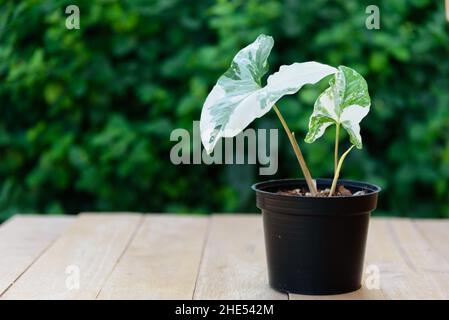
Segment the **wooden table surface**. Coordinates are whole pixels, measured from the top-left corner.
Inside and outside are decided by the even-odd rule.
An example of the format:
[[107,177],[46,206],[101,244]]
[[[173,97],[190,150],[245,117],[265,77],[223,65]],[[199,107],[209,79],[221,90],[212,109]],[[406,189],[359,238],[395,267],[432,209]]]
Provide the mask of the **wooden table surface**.
[[131,213],[103,214],[82,214],[78,216],[46,216],[30,215],[16,216],[0,226],[0,299],[324,299],[449,299],[449,220],[419,220],[375,218],[371,219],[365,265],[374,265],[380,272],[380,289],[368,289],[366,284],[357,292],[332,296],[310,296],[280,293],[270,288],[267,283],[267,277],[261,215],[219,215],[205,216],[158,214],[135,214]]

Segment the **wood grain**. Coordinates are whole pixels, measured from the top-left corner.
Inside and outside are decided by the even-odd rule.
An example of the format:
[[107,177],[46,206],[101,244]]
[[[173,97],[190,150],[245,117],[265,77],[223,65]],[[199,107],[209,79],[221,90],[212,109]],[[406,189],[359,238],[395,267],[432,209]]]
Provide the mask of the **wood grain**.
[[161,215],[148,215],[132,242],[101,291],[98,299],[192,299],[208,226],[208,217]]
[[[130,241],[141,220],[141,216],[134,214],[85,214],[79,216],[66,232],[34,263],[4,295],[5,299],[95,299],[105,281]],[[73,284],[79,274],[79,287]]]
[[449,260],[449,219],[421,219],[417,220],[413,220],[414,225],[423,238],[426,240],[439,255],[445,258],[447,263]]
[[195,290],[194,299],[287,299],[287,295],[278,292],[270,288],[268,284],[262,222],[260,215],[213,215],[205,250]]
[[24,215],[17,215],[12,218],[0,226],[0,297],[20,276],[48,247],[69,225],[74,220],[72,217],[54,216]]
[[[33,216],[17,216],[0,226],[0,289],[3,299],[192,299],[302,299],[449,299],[449,220],[417,220],[394,218],[373,218],[370,223],[366,256],[366,266],[373,266],[380,271],[380,288],[369,289],[368,282],[369,275],[365,272],[362,289],[348,294],[329,296],[310,296],[279,293],[268,286],[262,223],[261,215],[214,215],[210,217],[161,215],[117,214],[84,214],[77,217]],[[66,271],[69,266],[79,268],[79,288],[69,288],[66,281],[74,275]]]
[[[446,256],[432,245],[441,240],[446,240],[445,244],[448,246],[447,237],[440,238],[441,234],[433,230],[422,233],[411,220],[397,220],[391,223],[391,231],[396,238],[395,242],[402,254],[408,266],[413,272],[412,284],[421,290],[418,298],[427,299],[449,299],[449,261]],[[442,250],[439,244],[438,248]]]

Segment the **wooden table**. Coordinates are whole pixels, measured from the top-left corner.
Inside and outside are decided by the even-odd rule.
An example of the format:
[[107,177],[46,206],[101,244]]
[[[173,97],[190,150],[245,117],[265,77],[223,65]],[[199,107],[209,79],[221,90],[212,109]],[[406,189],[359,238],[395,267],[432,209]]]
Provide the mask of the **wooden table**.
[[82,214],[78,216],[15,216],[0,227],[0,295],[2,299],[220,299],[411,299],[419,298],[449,299],[449,220],[420,220],[375,218],[371,220],[367,252],[366,263],[380,269],[380,289],[368,289],[366,285],[361,289],[349,294],[322,297],[280,293],[268,287],[261,215],[221,215],[204,216],[119,213],[121,214]]

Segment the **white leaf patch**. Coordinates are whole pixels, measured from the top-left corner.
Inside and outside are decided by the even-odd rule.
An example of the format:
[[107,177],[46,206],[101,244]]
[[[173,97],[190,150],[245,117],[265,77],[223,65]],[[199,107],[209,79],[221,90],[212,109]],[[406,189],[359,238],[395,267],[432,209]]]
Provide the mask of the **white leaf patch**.
[[317,99],[314,106],[314,110],[309,122],[309,130],[305,139],[306,142],[311,143],[323,135],[327,127],[333,124],[339,124],[348,132],[351,143],[358,148],[362,148],[362,139],[360,133],[360,122],[368,113],[370,109],[370,99],[366,82],[361,75],[354,70],[340,65],[339,71],[330,81],[330,87],[325,90]]
[[203,106],[200,123],[201,138],[206,151],[210,153],[220,137],[234,137],[248,126],[251,122],[267,113],[278,100],[285,95],[297,93],[305,84],[313,84],[325,77],[338,71],[338,70],[330,66],[316,62],[296,63],[280,67],[279,71],[268,77],[266,87],[261,87],[260,82],[262,77],[268,69],[267,58],[273,46],[273,38],[262,34],[254,42],[240,51],[234,58],[229,69],[220,78],[208,96]]

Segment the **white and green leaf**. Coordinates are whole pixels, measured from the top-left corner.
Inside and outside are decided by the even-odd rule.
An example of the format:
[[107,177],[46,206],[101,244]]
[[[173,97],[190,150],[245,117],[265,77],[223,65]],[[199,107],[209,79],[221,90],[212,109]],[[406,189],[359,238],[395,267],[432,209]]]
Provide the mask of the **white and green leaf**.
[[267,113],[282,96],[296,93],[304,84],[314,84],[326,76],[339,71],[331,66],[314,62],[296,63],[280,67],[279,71],[268,77],[266,87],[261,87],[261,79],[267,71],[268,67],[267,60],[274,43],[272,36],[260,35],[254,42],[240,51],[234,58],[229,69],[218,79],[217,83],[209,94],[203,106],[200,123],[201,138],[206,151],[210,154],[220,137],[232,137],[238,134],[248,126],[251,122]]
[[318,98],[315,103],[313,112],[309,122],[309,130],[305,139],[306,142],[311,143],[323,135],[327,127],[337,123],[342,126],[348,133],[351,143],[359,149],[362,149],[362,139],[360,133],[360,122],[368,113],[370,109],[370,100],[367,83],[363,77],[353,69],[340,65],[339,70],[330,81],[330,85]]

